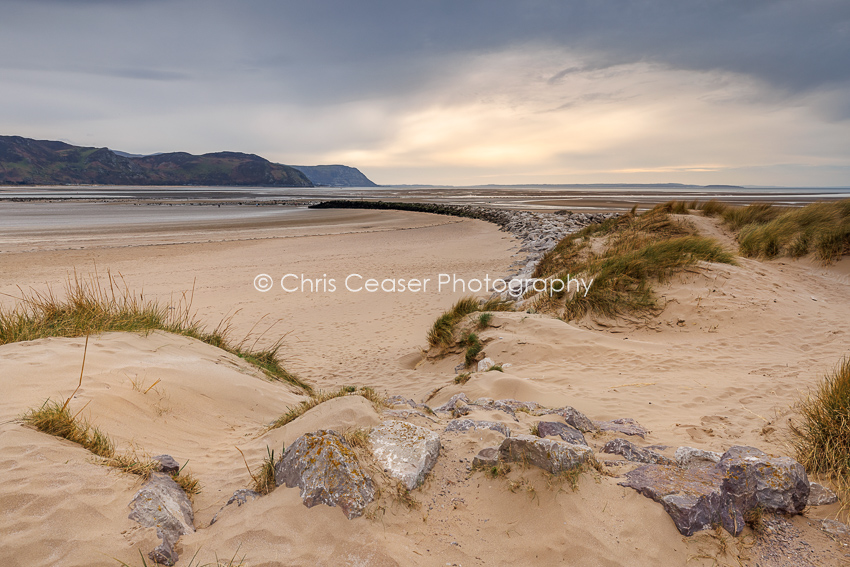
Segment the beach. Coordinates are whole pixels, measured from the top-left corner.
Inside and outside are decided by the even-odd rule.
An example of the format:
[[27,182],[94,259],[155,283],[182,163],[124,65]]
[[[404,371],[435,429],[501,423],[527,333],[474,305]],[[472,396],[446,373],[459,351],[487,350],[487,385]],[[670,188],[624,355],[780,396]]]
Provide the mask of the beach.
[[[751,445],[773,455],[791,455],[789,423],[796,401],[846,354],[850,327],[850,259],[825,267],[810,259],[738,260],[737,265],[703,264],[657,286],[666,306],[658,317],[571,323],[538,313],[500,311],[481,334],[487,356],[504,366],[502,372],[479,372],[466,384],[454,383],[459,357],[428,357],[426,334],[434,320],[460,298],[475,293],[457,284],[507,275],[522,256],[517,238],[484,221],[414,212],[357,210],[265,210],[254,215],[217,216],[210,206],[193,218],[123,221],[139,204],[100,204],[90,223],[49,221],[9,227],[0,240],[0,305],[10,308],[23,290],[60,292],[67,278],[114,275],[127,289],[162,302],[191,301],[191,310],[211,329],[226,319],[232,335],[266,347],[280,339],[284,366],[318,390],[365,386],[437,407],[461,392],[469,398],[513,399],[553,407],[572,406],[596,421],[631,418],[650,431],[640,444],[662,447],[665,455],[685,445],[722,453],[734,445]],[[196,532],[180,538],[181,566],[198,551],[201,561],[237,554],[249,565],[583,565],[712,565],[721,554],[719,536],[709,531],[684,539],[659,504],[619,484],[616,475],[583,474],[575,491],[532,468],[521,472],[519,486],[467,469],[474,454],[500,441],[496,432],[443,433],[444,424],[416,415],[410,421],[441,432],[441,456],[423,486],[412,492],[419,507],[389,506],[379,517],[348,520],[336,507],[304,507],[296,489],[282,487],[209,523],[234,491],[252,484],[237,446],[252,466],[309,430],[372,427],[385,418],[358,395],[335,400],[332,410],[321,405],[291,424],[266,432],[266,426],[305,397],[294,386],[270,381],[244,361],[193,339],[159,333],[110,333],[90,338],[82,384],[70,406],[113,437],[118,445],[153,455],[168,453],[189,467],[204,487],[194,500]],[[128,506],[141,480],[98,465],[84,449],[21,424],[19,416],[48,399],[65,399],[78,384],[84,337],[43,339],[0,346],[3,363],[0,437],[1,562],[5,565],[141,565],[139,552],[156,546],[155,533],[128,520]],[[836,515],[839,503],[787,519],[809,544],[812,564],[841,565],[842,546],[815,527],[817,520]],[[489,411],[478,416],[526,434],[536,420],[531,414]],[[733,235],[714,219],[693,215],[695,226],[733,252],[738,248]],[[3,202],[10,212],[36,211],[39,204]],[[272,289],[260,291],[255,284],[259,275],[269,275]],[[603,432],[589,441],[595,448],[614,437]],[[543,204],[560,207],[569,202],[549,199]]]

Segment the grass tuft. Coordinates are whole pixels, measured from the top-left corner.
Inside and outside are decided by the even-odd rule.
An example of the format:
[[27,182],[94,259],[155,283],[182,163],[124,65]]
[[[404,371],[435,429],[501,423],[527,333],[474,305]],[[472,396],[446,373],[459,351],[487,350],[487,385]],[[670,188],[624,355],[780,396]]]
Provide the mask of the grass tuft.
[[108,436],[95,427],[92,427],[85,419],[78,419],[70,413],[67,405],[47,400],[40,408],[31,410],[22,417],[23,421],[33,426],[40,431],[69,440],[82,446],[98,456],[106,458],[113,457],[115,452],[114,445]]
[[472,372],[465,372],[457,375],[454,380],[454,383],[460,385],[466,384],[472,376]]
[[801,423],[792,423],[793,440],[797,459],[810,473],[821,474],[836,480],[839,485],[846,486],[850,483],[850,359],[844,358],[833,371],[825,376],[814,391],[809,393],[797,406],[801,419]]
[[483,312],[478,321],[479,329],[487,326],[492,318],[483,318],[491,311],[508,311],[513,310],[513,302],[495,298],[480,304],[475,297],[466,297],[459,300],[436,320],[429,331],[427,339],[430,346],[435,347],[451,348],[455,343],[455,331],[458,324],[463,318],[472,313]]
[[206,330],[191,314],[191,295],[184,295],[176,305],[163,304],[130,291],[121,277],[107,272],[105,284],[96,273],[87,279],[75,274],[66,281],[63,297],[58,297],[50,288],[45,292],[21,292],[16,306],[10,309],[0,308],[0,345],[49,337],[77,337],[116,331],[145,333],[160,330],[197,339],[236,355],[261,369],[269,378],[288,382],[310,393],[310,386],[284,369],[279,357],[281,340],[266,349],[256,349],[256,339],[251,347],[247,346],[248,337],[237,343],[230,338],[230,319],[225,319],[212,331]]

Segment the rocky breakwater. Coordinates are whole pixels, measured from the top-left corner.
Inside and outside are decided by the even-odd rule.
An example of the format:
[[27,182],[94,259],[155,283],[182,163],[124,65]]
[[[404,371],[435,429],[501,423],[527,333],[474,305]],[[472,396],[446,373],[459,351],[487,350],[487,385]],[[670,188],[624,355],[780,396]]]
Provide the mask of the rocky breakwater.
[[466,205],[448,205],[428,203],[404,203],[396,202],[335,200],[312,204],[310,208],[326,209],[331,208],[399,210],[422,212],[482,220],[499,225],[501,230],[511,233],[522,242],[517,255],[521,257],[510,267],[517,270],[502,278],[506,283],[516,279],[525,280],[530,278],[537,264],[544,254],[552,249],[567,235],[578,231],[588,225],[619,216],[619,213],[576,213],[565,210],[561,210],[550,213],[503,209]]

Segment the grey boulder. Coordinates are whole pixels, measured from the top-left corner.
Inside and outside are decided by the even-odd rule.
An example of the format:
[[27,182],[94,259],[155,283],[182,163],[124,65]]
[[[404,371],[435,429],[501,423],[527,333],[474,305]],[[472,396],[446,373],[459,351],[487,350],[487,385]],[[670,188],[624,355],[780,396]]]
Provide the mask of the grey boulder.
[[569,406],[553,409],[538,410],[535,414],[540,416],[545,415],[559,415],[564,418],[565,422],[575,428],[584,433],[593,432],[597,431],[598,427],[586,416],[582,413],[574,408]]
[[552,474],[562,473],[582,465],[593,457],[593,453],[590,447],[526,435],[518,435],[504,440],[499,447],[499,457],[501,461],[527,463],[538,467]]
[[159,462],[159,471],[162,472],[172,474],[177,474],[180,468],[178,462],[174,458],[169,455],[159,455],[152,457],[152,460]]
[[650,432],[632,418],[620,418],[608,421],[598,421],[594,422],[596,427],[604,431],[609,431],[621,433],[626,435],[643,437]]
[[722,490],[734,500],[738,508],[745,511],[758,507],[766,511],[790,514],[799,514],[806,506],[810,490],[808,478],[804,468],[801,464],[788,457],[771,457],[756,448],[744,446],[734,446],[727,451],[716,466],[724,476]]
[[219,516],[231,509],[237,508],[250,501],[255,500],[261,496],[259,493],[248,489],[237,489],[234,493],[228,500],[224,506],[216,513],[210,522],[212,526],[219,518]]
[[296,487],[300,488],[300,495],[305,506],[310,507],[320,504],[340,507],[349,520],[361,515],[366,507],[374,498],[374,487],[371,478],[363,471],[354,452],[340,435],[331,430],[321,430],[303,435],[294,441],[286,450],[283,457],[275,466],[275,481],[278,486]]
[[183,490],[167,473],[153,473],[151,477],[136,494],[130,504],[131,511],[129,518],[146,527],[154,527],[162,543],[149,553],[149,558],[157,563],[170,566],[175,564],[179,557],[174,547],[182,534],[194,533],[194,517],[191,503]]
[[404,421],[389,420],[373,428],[369,435],[369,443],[374,458],[390,476],[399,480],[411,491],[419,486],[437,461],[441,446],[440,439],[437,434],[425,428]]
[[483,449],[473,458],[472,467],[475,468],[487,468],[498,465],[499,460],[499,447],[488,447]]

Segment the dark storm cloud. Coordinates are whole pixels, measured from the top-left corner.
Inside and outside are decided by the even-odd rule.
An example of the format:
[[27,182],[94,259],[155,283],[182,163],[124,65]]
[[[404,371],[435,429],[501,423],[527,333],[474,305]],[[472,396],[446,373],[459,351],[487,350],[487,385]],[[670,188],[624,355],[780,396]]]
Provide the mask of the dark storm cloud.
[[332,1],[288,2],[261,0],[234,2],[65,0],[3,3],[15,7],[0,26],[25,46],[28,37],[42,45],[32,53],[17,53],[15,59],[37,63],[53,47],[51,58],[59,67],[82,55],[92,57],[95,62],[121,67],[123,60],[146,54],[161,62],[165,74],[199,67],[228,76],[247,71],[298,72],[307,93],[311,84],[322,88],[336,81],[366,93],[410,88],[439,74],[457,54],[481,53],[529,43],[559,46],[585,54],[587,67],[600,67],[643,60],[691,70],[727,70],[751,75],[793,92],[850,80],[850,3],[845,0],[745,1],[619,0],[525,1]]

